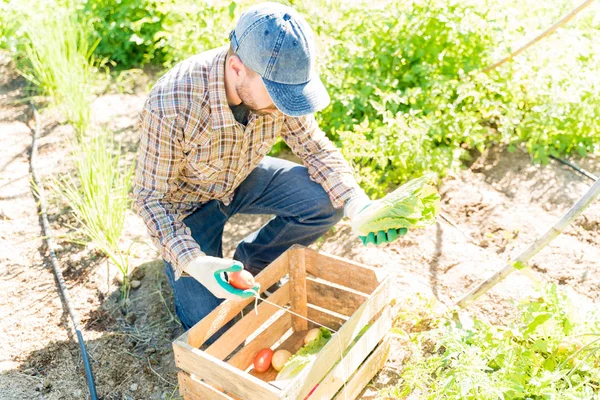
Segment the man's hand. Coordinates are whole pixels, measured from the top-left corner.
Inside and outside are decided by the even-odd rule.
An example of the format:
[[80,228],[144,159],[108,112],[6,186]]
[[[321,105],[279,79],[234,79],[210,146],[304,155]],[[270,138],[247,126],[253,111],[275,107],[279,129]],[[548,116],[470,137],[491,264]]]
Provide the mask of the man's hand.
[[372,201],[366,196],[360,196],[350,200],[345,208],[345,213],[351,220],[354,232],[357,234],[364,245],[373,244],[378,246],[396,241],[400,236],[404,236],[408,231],[408,228],[402,227],[397,229],[391,228],[386,231],[381,230],[377,232],[358,232],[356,228],[356,220],[361,217],[372,207],[376,207],[379,201],[380,200]]
[[243,265],[239,261],[209,256],[202,256],[193,260],[184,267],[184,271],[197,280],[211,292],[215,297],[220,298],[239,301],[253,296],[259,291],[259,286],[246,290],[241,290],[233,287],[225,280],[223,276],[225,272],[238,272],[243,270]]

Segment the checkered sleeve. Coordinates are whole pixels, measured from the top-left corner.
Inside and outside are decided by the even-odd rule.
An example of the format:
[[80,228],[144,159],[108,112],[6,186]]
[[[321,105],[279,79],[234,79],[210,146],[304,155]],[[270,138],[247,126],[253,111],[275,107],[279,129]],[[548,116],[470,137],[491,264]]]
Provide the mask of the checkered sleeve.
[[176,175],[184,156],[181,144],[182,136],[180,124],[177,116],[165,116],[144,108],[140,116],[141,128],[141,136],[135,176],[134,191],[134,205],[137,212],[145,222],[152,240],[160,251],[164,259],[173,265],[176,280],[180,277],[184,266],[193,259],[204,254],[195,240],[191,237],[191,232],[181,220],[181,216],[176,204],[169,201],[169,196],[176,188]]
[[299,117],[286,117],[281,135],[285,142],[289,145],[293,152],[303,160],[304,165],[308,168],[309,174],[312,180],[322,185],[329,196],[335,208],[342,208],[347,201],[364,193],[358,184],[349,165],[340,152],[326,136],[324,132],[320,129],[313,115]]

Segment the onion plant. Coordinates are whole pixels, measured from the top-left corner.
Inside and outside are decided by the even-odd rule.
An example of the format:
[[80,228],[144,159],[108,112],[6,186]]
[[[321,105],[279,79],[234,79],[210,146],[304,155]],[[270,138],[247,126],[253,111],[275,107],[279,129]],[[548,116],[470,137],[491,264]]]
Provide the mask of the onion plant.
[[22,48],[26,63],[21,72],[23,76],[35,85],[44,94],[51,96],[75,130],[79,140],[90,123],[90,104],[95,70],[93,52],[98,42],[91,44],[89,40],[91,34],[89,24],[79,18],[71,8],[54,1],[31,4],[27,0],[17,10],[23,22],[22,29],[24,38]]
[[66,175],[56,181],[57,187],[68,203],[80,227],[80,231],[103,253],[115,264],[123,276],[122,294],[124,300],[127,296],[128,286],[129,261],[127,254],[119,245],[119,239],[121,235],[126,214],[130,204],[130,199],[128,195],[131,185],[133,169],[131,165],[126,167],[121,166],[121,148],[115,145],[112,134],[104,130],[97,134],[81,140],[78,147],[80,151],[76,160],[76,173]]

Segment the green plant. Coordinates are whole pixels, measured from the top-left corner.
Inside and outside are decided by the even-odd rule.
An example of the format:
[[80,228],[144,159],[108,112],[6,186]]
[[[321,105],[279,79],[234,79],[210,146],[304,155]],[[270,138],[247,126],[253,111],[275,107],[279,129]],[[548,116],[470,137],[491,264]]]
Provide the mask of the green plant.
[[[410,338],[412,356],[404,367],[399,385],[385,390],[386,395],[401,398],[417,393],[421,398],[434,399],[530,399],[557,398],[590,399],[600,397],[600,314],[595,310],[584,311],[580,304],[575,305],[571,299],[554,285],[548,285],[541,297],[522,302],[518,307],[519,315],[507,326],[495,325],[476,319],[467,324],[447,314],[435,320],[433,329],[417,333]],[[407,334],[406,330],[396,329],[400,333]]]
[[12,39],[17,29],[17,21],[15,17],[14,13],[7,0],[0,0],[0,49],[14,49],[13,47],[15,43]]
[[126,69],[142,66],[150,62],[160,63],[165,55],[159,43],[161,33],[163,29],[162,23],[166,16],[161,10],[160,5],[164,1],[152,0],[83,0],[78,14],[90,22],[93,27],[93,40],[100,40],[95,53],[102,58],[107,58],[113,61],[118,69]]
[[128,257],[118,244],[122,231],[126,213],[129,208],[130,202],[128,195],[130,189],[133,168],[120,166],[121,156],[120,149],[115,144],[110,133],[103,132],[81,141],[78,147],[79,152],[76,161],[76,177],[69,174],[56,181],[56,188],[62,194],[80,226],[80,231],[103,253],[116,265],[123,276],[123,284],[122,288],[123,298],[127,298],[129,263]]
[[[344,2],[334,1],[297,3],[319,35],[321,47],[320,71],[332,98],[331,105],[318,115],[320,123],[330,138],[336,141],[358,172],[360,182],[369,193],[380,196],[396,186],[429,170],[442,175],[458,166],[473,153],[499,142],[512,148],[523,145],[536,161],[547,162],[548,155],[583,154],[600,151],[600,130],[593,117],[598,113],[600,49],[593,44],[599,28],[593,9],[531,49],[514,61],[487,75],[477,73],[510,50],[512,44],[548,26],[572,6],[562,1],[524,2],[487,0],[374,1]],[[321,12],[326,2],[329,12]]]
[[93,91],[92,87],[95,71],[93,53],[96,43],[89,45],[90,32],[85,21],[80,21],[69,8],[52,1],[44,5],[22,4],[17,13],[22,20],[22,51],[25,59],[21,73],[43,93],[52,96],[55,102],[75,129],[78,137],[81,137],[89,124],[90,114],[90,103]]
[[[228,34],[235,24],[236,11],[245,6],[239,1],[233,1],[223,0],[211,2],[190,0],[182,0],[178,1],[164,1],[160,8],[166,17],[163,23],[163,31],[158,35],[159,45],[165,52],[164,65],[168,67],[177,62],[206,50],[225,45],[229,43]],[[252,2],[245,1],[246,6]]]

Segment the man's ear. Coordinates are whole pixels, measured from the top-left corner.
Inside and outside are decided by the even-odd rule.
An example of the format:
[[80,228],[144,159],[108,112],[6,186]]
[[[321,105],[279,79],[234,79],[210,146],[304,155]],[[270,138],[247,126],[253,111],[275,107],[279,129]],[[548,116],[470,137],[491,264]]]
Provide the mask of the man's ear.
[[236,79],[241,80],[245,77],[246,73],[246,69],[240,58],[235,55],[231,55],[228,59],[228,65],[231,71],[233,72]]

